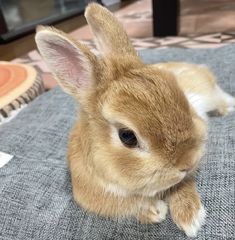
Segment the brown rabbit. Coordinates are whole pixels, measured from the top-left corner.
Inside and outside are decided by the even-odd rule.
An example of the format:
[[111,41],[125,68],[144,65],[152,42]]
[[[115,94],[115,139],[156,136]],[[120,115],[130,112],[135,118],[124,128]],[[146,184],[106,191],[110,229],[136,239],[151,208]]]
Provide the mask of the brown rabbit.
[[168,71],[160,69],[168,67],[145,65],[138,56],[122,27],[108,10],[96,4],[91,4],[86,8],[85,16],[94,34],[101,55],[97,57],[87,47],[54,28],[46,27],[38,27],[36,37],[37,47],[63,89],[70,94],[80,103],[79,118],[72,130],[69,143],[68,158],[71,173],[74,199],[85,209],[104,216],[117,217],[123,217],[134,216],[144,223],[150,223],[159,222],[165,219],[168,203],[173,220],[189,236],[195,236],[200,228],[205,217],[205,212],[198,194],[193,176],[203,152],[206,135],[206,123],[198,114],[196,109],[189,102],[177,81],[177,76]]

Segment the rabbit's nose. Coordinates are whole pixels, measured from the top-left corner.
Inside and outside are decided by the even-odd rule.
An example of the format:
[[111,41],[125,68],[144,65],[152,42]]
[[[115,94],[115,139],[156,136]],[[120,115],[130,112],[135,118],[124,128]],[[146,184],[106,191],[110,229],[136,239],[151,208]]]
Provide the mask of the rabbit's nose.
[[179,162],[178,165],[178,169],[183,172],[186,171],[184,172],[189,172],[193,170],[197,165],[198,164],[198,160],[197,155],[193,155],[189,153],[190,154],[186,154],[181,157]]
[[182,172],[188,172],[193,168],[191,167],[187,167],[179,170]]

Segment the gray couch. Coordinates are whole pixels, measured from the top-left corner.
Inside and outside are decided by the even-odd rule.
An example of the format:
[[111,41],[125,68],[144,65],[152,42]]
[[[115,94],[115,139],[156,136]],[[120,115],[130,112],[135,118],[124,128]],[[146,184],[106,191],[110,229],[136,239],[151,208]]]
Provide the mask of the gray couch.
[[[116,221],[97,216],[87,212],[75,204],[72,197],[70,177],[66,161],[66,153],[68,137],[68,133],[75,119],[75,105],[72,99],[58,88],[42,95],[35,100],[14,119],[10,122],[0,127],[0,150],[15,156],[6,166],[0,168],[0,239],[6,240],[51,239],[61,240],[72,239],[161,239],[165,240],[170,239],[178,240],[187,239],[185,235],[173,223],[169,216],[162,224],[142,225],[133,219],[129,219]],[[206,154],[197,177],[198,188],[201,194],[207,213],[206,223],[199,233],[197,239],[235,239],[234,211],[235,203],[234,193],[235,169],[235,113],[223,118],[214,117],[210,119],[209,136]],[[152,63],[171,60],[182,60],[191,62],[207,64],[216,73],[220,85],[229,93],[235,95],[235,46],[231,45],[219,49],[197,50],[176,49],[154,50],[145,50],[140,53],[145,62]]]

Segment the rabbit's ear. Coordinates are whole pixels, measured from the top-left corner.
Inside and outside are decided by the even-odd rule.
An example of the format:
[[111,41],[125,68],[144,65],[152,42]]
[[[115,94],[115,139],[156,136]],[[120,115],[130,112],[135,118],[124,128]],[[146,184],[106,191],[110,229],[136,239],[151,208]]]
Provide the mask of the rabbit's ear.
[[98,4],[93,3],[88,5],[85,12],[85,16],[88,23],[94,35],[96,42],[98,48],[101,54],[106,55],[110,53],[119,54],[123,55],[128,54],[137,57],[137,53],[131,43],[123,27],[113,15],[112,13],[105,8]]
[[60,86],[68,93],[73,95],[77,95],[79,93],[79,89],[88,87],[91,83],[91,76],[92,70],[97,63],[97,59],[95,55],[85,46],[75,41],[65,34],[51,27],[38,26],[36,36],[35,38],[37,46],[42,56],[46,62],[48,66],[56,78]]

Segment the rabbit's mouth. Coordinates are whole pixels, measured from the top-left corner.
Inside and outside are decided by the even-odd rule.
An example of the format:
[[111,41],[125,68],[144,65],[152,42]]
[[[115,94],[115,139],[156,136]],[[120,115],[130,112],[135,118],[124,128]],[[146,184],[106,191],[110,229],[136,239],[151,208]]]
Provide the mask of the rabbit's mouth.
[[145,186],[145,187],[135,192],[137,193],[137,194],[145,196],[152,197],[160,193],[167,191],[167,190],[181,182],[187,176],[187,172],[186,171],[184,172],[179,171],[175,176],[168,179],[169,180],[164,179],[160,179],[157,181]]
[[167,180],[156,179],[150,182],[149,182],[143,186],[138,188],[128,189],[118,184],[110,183],[108,185],[104,185],[103,187],[105,191],[113,194],[117,196],[127,197],[131,195],[139,195],[149,197],[153,197],[158,194],[160,194],[164,192],[181,182],[187,175],[187,174],[188,173],[179,171],[177,174],[175,172],[174,176]]

